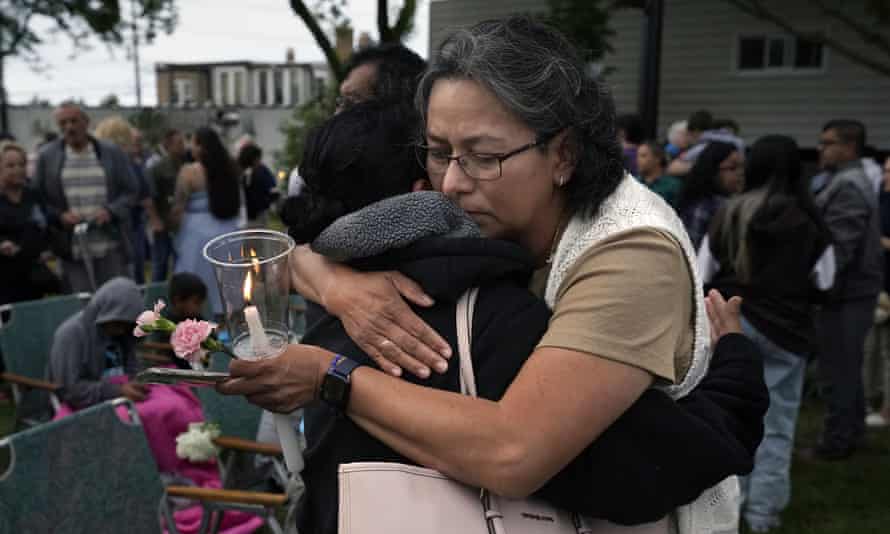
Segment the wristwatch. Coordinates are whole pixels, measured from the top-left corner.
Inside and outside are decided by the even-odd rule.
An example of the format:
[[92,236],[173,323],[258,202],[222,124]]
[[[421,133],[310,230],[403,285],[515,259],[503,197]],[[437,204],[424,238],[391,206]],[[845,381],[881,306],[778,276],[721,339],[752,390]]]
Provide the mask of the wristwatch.
[[344,412],[347,406],[351,389],[350,375],[360,364],[355,361],[338,354],[336,354],[329,367],[323,379],[318,397],[339,412]]

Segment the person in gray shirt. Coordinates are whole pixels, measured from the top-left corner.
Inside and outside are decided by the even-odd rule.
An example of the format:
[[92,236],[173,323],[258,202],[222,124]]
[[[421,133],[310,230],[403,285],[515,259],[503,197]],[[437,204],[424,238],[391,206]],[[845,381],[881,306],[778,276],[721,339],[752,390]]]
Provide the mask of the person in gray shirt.
[[113,398],[123,396],[135,402],[144,400],[146,392],[145,386],[132,383],[121,383],[125,376],[133,376],[140,368],[135,352],[136,339],[133,334],[137,316],[144,310],[143,298],[136,284],[130,279],[117,277],[102,285],[84,309],[68,319],[55,331],[47,373],[49,381],[63,385],[59,392],[60,400],[72,408],[79,409]]
[[820,166],[826,171],[824,183],[816,193],[815,201],[832,233],[837,263],[835,285],[821,311],[820,318],[822,337],[818,358],[821,377],[825,389],[827,408],[821,439],[815,448],[806,452],[806,456],[826,460],[842,460],[851,455],[864,435],[865,404],[862,377],[864,341],[870,325],[877,297],[882,288],[883,260],[880,238],[880,222],[877,197],[860,161],[865,143],[866,130],[862,123],[854,120],[839,119],[828,122],[823,128],[819,141]]

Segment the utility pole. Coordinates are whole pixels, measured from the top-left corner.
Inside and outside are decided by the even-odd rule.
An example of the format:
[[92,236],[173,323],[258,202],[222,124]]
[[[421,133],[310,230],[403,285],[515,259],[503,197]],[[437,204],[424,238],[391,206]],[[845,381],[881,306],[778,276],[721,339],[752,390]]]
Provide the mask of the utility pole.
[[642,122],[646,139],[656,139],[660,88],[660,72],[664,10],[664,0],[650,0],[645,3],[644,9],[645,19],[642,32],[643,52],[638,100],[638,109]]
[[132,33],[132,41],[135,77],[136,103],[137,107],[141,109],[142,107],[141,90],[141,80],[139,54],[139,32],[137,22],[138,22],[136,10],[137,3],[135,0],[131,0],[131,11],[132,23],[131,27]]

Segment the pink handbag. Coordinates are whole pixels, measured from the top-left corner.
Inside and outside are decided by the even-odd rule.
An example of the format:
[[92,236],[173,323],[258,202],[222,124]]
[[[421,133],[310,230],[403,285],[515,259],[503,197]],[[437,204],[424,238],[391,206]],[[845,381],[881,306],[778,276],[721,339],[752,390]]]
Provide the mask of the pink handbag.
[[[620,533],[659,534],[668,532],[666,520],[635,527],[625,527],[587,518],[561,510],[536,499],[507,499],[453,480],[435,470],[397,463],[377,462],[359,462],[339,465],[339,505],[338,534],[583,534]],[[473,313],[478,289],[473,287],[458,300],[456,316],[462,393],[476,397],[474,373],[470,354]]]

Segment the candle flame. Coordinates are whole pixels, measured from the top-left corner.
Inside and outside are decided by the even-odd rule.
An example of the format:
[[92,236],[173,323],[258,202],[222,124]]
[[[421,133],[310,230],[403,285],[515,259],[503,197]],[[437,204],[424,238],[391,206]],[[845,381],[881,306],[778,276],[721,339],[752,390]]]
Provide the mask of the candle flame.
[[250,303],[252,294],[252,275],[250,271],[248,271],[243,287],[243,296],[246,303]]
[[251,248],[250,252],[251,260],[253,267],[254,271],[258,277],[260,273],[260,267],[255,250]]

